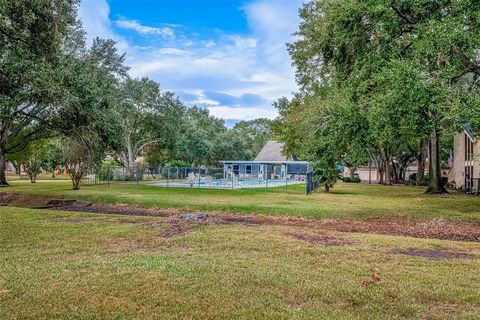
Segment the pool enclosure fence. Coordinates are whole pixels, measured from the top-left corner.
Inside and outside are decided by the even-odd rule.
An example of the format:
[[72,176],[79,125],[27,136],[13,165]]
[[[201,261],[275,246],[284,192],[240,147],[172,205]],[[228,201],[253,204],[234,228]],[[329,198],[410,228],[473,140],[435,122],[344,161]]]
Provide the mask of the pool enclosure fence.
[[82,185],[104,185],[108,186],[113,184],[126,183],[141,185],[146,185],[160,187],[230,189],[263,188],[281,191],[288,192],[290,187],[294,185],[303,187],[290,188],[292,190],[303,192],[311,191],[312,181],[308,182],[307,179],[314,179],[305,166],[303,170],[299,167],[285,167],[283,171],[279,170],[273,166],[264,166],[264,175],[260,175],[258,171],[247,170],[242,174],[235,172],[228,172],[223,168],[199,166],[201,167],[149,167],[145,166],[123,167],[103,167],[96,170],[92,170],[83,177]]

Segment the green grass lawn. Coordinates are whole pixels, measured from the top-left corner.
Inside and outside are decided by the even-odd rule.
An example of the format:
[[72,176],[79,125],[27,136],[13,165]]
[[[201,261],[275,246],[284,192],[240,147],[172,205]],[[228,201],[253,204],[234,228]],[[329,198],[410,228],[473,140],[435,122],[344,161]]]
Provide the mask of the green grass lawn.
[[[7,207],[0,207],[0,319],[267,319],[479,319],[480,312],[480,244],[437,240],[363,234],[339,233],[291,227],[264,225],[192,225],[190,233],[169,238],[161,237],[168,224],[166,218],[101,215]],[[422,196],[418,188],[398,188],[398,193],[392,193],[395,209],[388,206],[386,197],[378,194],[381,187],[340,186],[330,195],[319,194],[309,198],[299,195],[284,195],[250,192],[228,193],[222,197],[241,210],[267,212],[269,206],[276,208],[276,213],[292,213],[318,217],[328,215],[329,208],[336,208],[335,215],[370,215],[367,208],[380,207],[375,214],[394,213],[412,215],[420,203],[427,204],[430,212],[442,207],[442,216],[455,217],[450,202],[471,201],[458,195],[437,199]],[[106,190],[99,188],[85,188],[77,194],[110,201],[115,199],[147,205],[179,206],[199,202],[198,208],[222,209],[221,193],[211,192],[213,200],[208,205],[209,192],[189,190],[180,196],[179,190],[116,187]],[[403,248],[460,250],[471,255],[468,259],[435,260],[398,254],[392,251]],[[306,234],[318,233],[355,241],[352,246],[324,246],[310,243],[288,236],[292,232]],[[468,204],[460,214],[473,215],[473,204]],[[60,191],[66,195],[77,195],[65,188]],[[299,208],[291,212],[290,199]],[[378,279],[369,283],[374,269]],[[421,201],[414,197],[408,202],[406,195],[420,196]],[[42,192],[54,193],[46,187]],[[444,205],[434,204],[435,200],[441,201]]]
[[45,180],[32,184],[28,182],[11,181],[13,188],[7,188],[6,192],[18,192],[83,199],[104,203],[122,203],[148,207],[179,208],[187,210],[226,211],[233,212],[275,215],[301,216],[316,219],[338,217],[366,218],[373,217],[403,217],[425,219],[447,219],[473,221],[480,221],[480,198],[453,191],[447,195],[424,195],[424,187],[397,186],[389,187],[375,185],[337,184],[330,193],[319,192],[307,196],[303,194],[305,186],[291,186],[286,194],[282,188],[270,189],[217,190],[211,189],[168,188],[121,183],[111,185],[83,186],[80,190],[72,191],[69,181],[59,181]]

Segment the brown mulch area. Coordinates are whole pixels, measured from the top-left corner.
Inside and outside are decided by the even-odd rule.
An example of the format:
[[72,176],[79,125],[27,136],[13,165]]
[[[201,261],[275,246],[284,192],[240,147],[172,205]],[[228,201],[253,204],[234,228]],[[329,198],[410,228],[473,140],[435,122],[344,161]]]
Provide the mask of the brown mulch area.
[[480,242],[480,223],[476,222],[449,221],[437,220],[425,221],[409,219],[402,219],[398,218],[386,219],[381,219],[355,220],[352,219],[337,220],[326,220],[322,222],[322,228],[344,232],[372,233],[390,235],[410,236],[420,238],[431,238],[445,240]]
[[309,235],[311,234],[295,233],[285,233],[284,235],[295,238],[295,239],[304,241],[314,245],[333,246],[346,246],[355,244],[356,242],[350,239],[345,238],[331,235],[317,234]]
[[266,224],[301,227],[355,233],[367,233],[391,235],[408,236],[420,238],[428,238],[459,241],[480,242],[480,222],[448,221],[438,220],[424,221],[420,220],[396,218],[360,219],[331,219],[317,220],[294,217],[281,217],[241,215],[220,214],[215,215],[216,219],[227,223],[248,224]]

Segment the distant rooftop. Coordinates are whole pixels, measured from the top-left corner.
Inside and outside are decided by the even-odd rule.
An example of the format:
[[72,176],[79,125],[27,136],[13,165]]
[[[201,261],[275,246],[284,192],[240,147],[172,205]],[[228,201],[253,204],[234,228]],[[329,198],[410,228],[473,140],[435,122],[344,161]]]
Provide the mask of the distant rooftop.
[[276,141],[267,141],[266,143],[258,154],[254,160],[255,161],[288,161],[295,160],[290,157],[283,156],[283,152],[284,144]]

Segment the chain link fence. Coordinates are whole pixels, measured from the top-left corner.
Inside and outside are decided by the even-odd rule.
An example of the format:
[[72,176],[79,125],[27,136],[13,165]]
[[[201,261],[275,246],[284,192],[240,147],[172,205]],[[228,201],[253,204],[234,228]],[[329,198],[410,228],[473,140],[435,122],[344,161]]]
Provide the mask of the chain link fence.
[[297,172],[281,178],[261,179],[251,176],[227,175],[223,168],[213,167],[157,167],[135,166],[130,168],[126,167],[105,167],[101,169],[91,171],[83,176],[82,185],[108,185],[124,183],[162,187],[228,189],[240,189],[261,188],[283,192],[311,193],[316,186],[314,182],[311,173],[303,172]]

